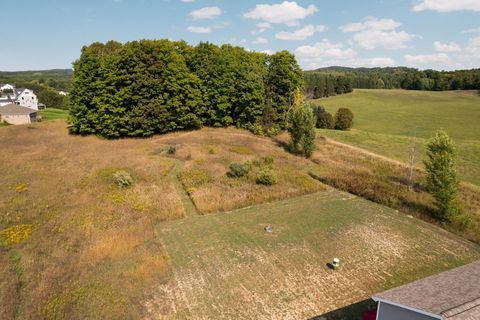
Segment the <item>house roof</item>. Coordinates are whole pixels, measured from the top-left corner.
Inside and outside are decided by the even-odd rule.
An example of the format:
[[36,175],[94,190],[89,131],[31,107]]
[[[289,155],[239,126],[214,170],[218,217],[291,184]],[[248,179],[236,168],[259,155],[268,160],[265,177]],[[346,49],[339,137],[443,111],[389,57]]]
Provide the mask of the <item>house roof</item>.
[[26,107],[14,104],[7,104],[9,105],[1,106],[0,109],[0,115],[27,115],[38,112],[38,111],[27,107]]
[[399,287],[388,290],[374,296],[373,299],[411,308],[429,314],[437,315],[443,319],[456,320],[467,320],[480,319],[480,260],[473,263],[428,277]]

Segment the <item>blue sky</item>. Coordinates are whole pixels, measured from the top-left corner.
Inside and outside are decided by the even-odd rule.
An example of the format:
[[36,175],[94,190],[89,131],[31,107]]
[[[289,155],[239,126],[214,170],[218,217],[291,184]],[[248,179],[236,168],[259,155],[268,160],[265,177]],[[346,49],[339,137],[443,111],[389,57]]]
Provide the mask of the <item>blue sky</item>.
[[88,0],[79,1],[67,0],[16,0],[2,2],[2,16],[0,32],[3,44],[0,53],[0,70],[34,70],[71,67],[71,62],[78,58],[82,46],[97,41],[117,40],[122,42],[139,39],[169,38],[174,40],[183,39],[192,44],[207,40],[216,44],[229,43],[257,51],[273,52],[286,49],[294,53],[302,68],[309,69],[332,65],[363,67],[400,65],[420,68],[451,69],[480,67],[480,0],[375,0],[371,1],[313,0],[282,1],[258,0]]

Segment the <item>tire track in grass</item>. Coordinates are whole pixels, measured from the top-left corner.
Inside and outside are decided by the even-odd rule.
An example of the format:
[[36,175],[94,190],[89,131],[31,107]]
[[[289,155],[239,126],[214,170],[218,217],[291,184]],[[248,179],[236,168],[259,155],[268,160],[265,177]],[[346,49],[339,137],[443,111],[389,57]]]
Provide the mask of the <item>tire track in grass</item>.
[[200,216],[198,211],[193,201],[185,189],[183,185],[180,180],[179,176],[184,165],[184,163],[178,160],[175,160],[175,165],[173,169],[170,173],[171,178],[179,196],[182,204],[184,208],[186,218],[192,218],[190,217]]

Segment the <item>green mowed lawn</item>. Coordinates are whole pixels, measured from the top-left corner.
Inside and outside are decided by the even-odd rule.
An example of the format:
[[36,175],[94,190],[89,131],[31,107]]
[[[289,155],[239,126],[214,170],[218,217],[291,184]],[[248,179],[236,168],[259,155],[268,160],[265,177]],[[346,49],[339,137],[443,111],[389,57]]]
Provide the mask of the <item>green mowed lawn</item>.
[[41,116],[42,116],[44,121],[62,119],[67,119],[68,115],[68,110],[58,109],[52,108],[49,108],[42,110],[39,112]]
[[[157,233],[168,253],[173,276],[171,281],[158,287],[157,293],[146,305],[157,318],[183,319],[188,318],[206,319],[211,318],[263,319],[308,318],[363,300],[379,291],[475,260],[480,258],[479,247],[441,229],[380,205],[334,190],[330,190],[295,198],[241,209],[229,212],[204,216],[192,216],[182,220],[161,223],[157,228]],[[335,257],[341,258],[341,268],[335,272],[326,266]],[[270,223],[273,227],[273,233],[267,233],[262,229]]]
[[319,104],[324,105],[328,111],[333,113],[340,107],[348,107],[355,113],[354,129],[348,132],[341,132],[330,130],[320,130],[321,135],[403,161],[408,159],[413,137],[415,137],[420,147],[416,163],[421,167],[421,160],[424,154],[424,145],[437,129],[444,128],[455,141],[458,147],[459,165],[459,172],[462,179],[469,182],[480,185],[480,96],[475,92],[469,91],[428,92],[400,90],[363,90],[357,89],[351,94],[315,100]]

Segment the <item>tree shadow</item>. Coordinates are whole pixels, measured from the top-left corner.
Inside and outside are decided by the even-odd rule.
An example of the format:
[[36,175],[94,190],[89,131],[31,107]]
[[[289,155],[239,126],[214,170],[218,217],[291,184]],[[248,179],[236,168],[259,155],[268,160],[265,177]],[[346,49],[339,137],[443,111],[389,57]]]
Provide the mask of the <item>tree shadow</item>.
[[367,299],[357,303],[349,305],[327,313],[322,315],[320,315],[310,319],[311,320],[363,320],[365,313],[376,309],[377,305],[372,299]]

